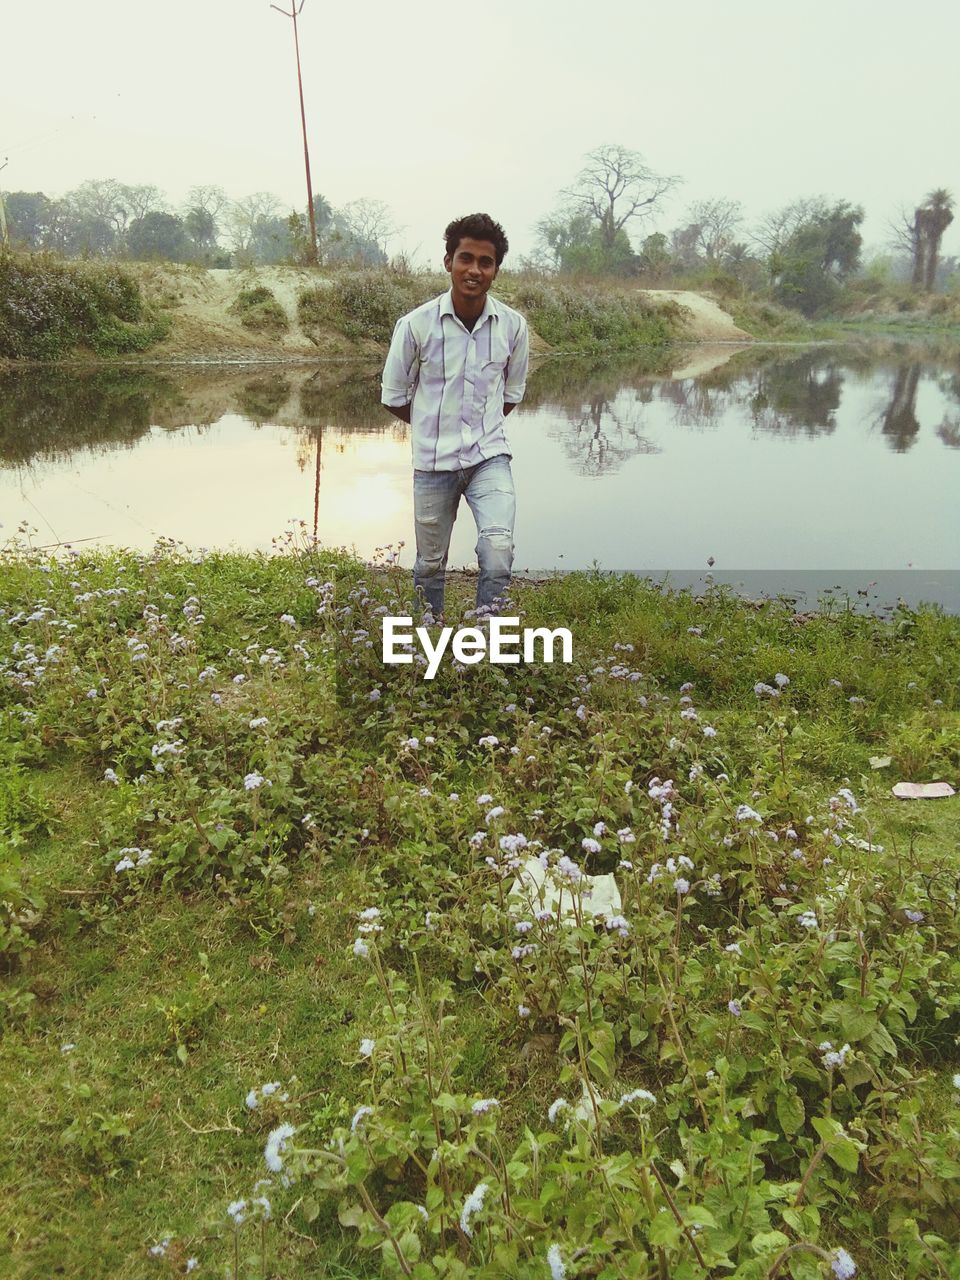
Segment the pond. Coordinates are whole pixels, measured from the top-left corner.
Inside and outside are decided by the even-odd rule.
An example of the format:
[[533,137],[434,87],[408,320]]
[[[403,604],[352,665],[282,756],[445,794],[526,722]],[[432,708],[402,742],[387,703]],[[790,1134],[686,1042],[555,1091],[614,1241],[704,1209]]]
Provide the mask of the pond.
[[[532,371],[525,401],[508,422],[518,499],[515,569],[537,572],[591,567],[665,575],[675,584],[701,581],[711,558],[713,578],[771,592],[813,592],[833,586],[879,598],[928,599],[960,613],[960,348],[888,342],[854,347],[688,347],[612,359],[552,357]],[[294,520],[303,520],[324,544],[351,547],[368,558],[379,545],[405,543],[400,563],[413,563],[410,430],[379,407],[376,366],[326,362],[294,365],[49,368],[0,373],[0,546],[24,519],[37,530],[34,543],[149,548],[162,535],[196,547],[269,548]],[[472,563],[476,531],[465,504],[453,535],[450,566]]]

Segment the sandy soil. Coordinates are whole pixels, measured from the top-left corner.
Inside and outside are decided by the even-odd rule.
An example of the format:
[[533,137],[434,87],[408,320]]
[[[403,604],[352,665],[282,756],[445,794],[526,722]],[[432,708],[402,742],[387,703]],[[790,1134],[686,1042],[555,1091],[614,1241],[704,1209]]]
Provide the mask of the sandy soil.
[[[297,294],[301,288],[322,284],[312,272],[294,267],[260,267],[244,269],[210,269],[145,265],[137,269],[147,295],[162,306],[173,322],[169,337],[148,352],[148,359],[222,362],[361,357],[381,358],[383,349],[375,342],[354,342],[332,331],[308,336],[297,323]],[[688,318],[680,338],[693,343],[740,343],[752,341],[751,336],[740,329],[711,296],[685,291],[645,290],[649,299],[676,302],[686,309]],[[279,337],[246,329],[230,310],[240,291],[260,285],[269,287],[289,317],[290,329]],[[536,354],[550,350],[537,334],[532,334],[532,348]]]

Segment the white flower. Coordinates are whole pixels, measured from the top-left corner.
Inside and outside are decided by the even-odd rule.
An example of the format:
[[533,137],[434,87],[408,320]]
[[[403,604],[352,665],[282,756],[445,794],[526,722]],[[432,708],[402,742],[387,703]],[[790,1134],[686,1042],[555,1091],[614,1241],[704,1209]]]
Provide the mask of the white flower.
[[622,1107],[640,1101],[644,1101],[654,1105],[656,1104],[656,1097],[650,1092],[642,1088],[637,1088],[621,1096],[619,1105]]
[[381,914],[380,909],[373,907],[369,907],[358,913],[358,919],[362,921],[373,921],[379,919]]
[[518,1016],[522,1019],[530,1018],[531,1013],[531,1009],[527,1006],[521,1003],[518,1007]]
[[472,1232],[469,1224],[472,1217],[481,1210],[489,1185],[481,1181],[466,1199],[460,1217],[460,1227],[462,1231],[468,1238],[472,1238]]
[[777,673],[775,676],[775,683],[777,687],[781,689],[790,683],[789,677],[782,673]]
[[61,1050],[60,1050],[62,1054],[68,1054],[76,1048],[76,1044],[71,1042],[61,1044]]
[[357,937],[354,942],[353,947],[353,954],[364,959],[369,955],[369,947],[361,937]]
[[563,1109],[568,1109],[570,1104],[564,1098],[557,1098],[548,1109],[548,1118],[551,1123],[555,1123],[558,1115]]
[[846,1057],[851,1051],[851,1045],[845,1044],[839,1051],[834,1051],[828,1041],[823,1043],[829,1047],[823,1053],[822,1060],[824,1067],[830,1070],[836,1068],[843,1067]]
[[477,797],[477,801],[478,806],[483,807],[492,804],[493,796],[487,793],[483,793]]
[[599,821],[594,825],[593,834],[598,839],[604,835],[607,829],[606,825],[603,821]]
[[185,1274],[191,1273],[198,1268],[200,1264],[197,1258],[194,1256],[187,1259],[185,1266]]
[[742,1008],[740,1002],[732,998],[727,1005],[728,1010],[732,1016],[739,1018],[742,1014]]
[[837,1280],[851,1280],[856,1273],[857,1267],[850,1254],[844,1248],[837,1248],[834,1252],[831,1262],[831,1267]]
[[294,617],[290,613],[285,613],[280,615],[279,621],[287,625],[295,627],[297,625]]
[[499,745],[499,739],[493,735],[486,735],[478,739],[478,745],[483,746],[495,747],[495,746]]
[[960,1073],[955,1073],[952,1078],[952,1083],[954,1088],[960,1089]]
[[287,1122],[270,1131],[265,1145],[264,1158],[268,1168],[273,1172],[280,1172],[283,1166],[283,1156],[288,1140],[295,1135],[295,1128]]
[[735,814],[737,822],[753,821],[762,822],[763,820],[760,814],[745,803],[739,805]]
[[148,1253],[154,1257],[164,1257],[171,1241],[171,1237],[166,1237],[148,1249]]
[[252,772],[244,776],[244,788],[249,791],[259,789],[266,781],[264,776],[256,772]]
[[365,1038],[360,1041],[359,1050],[360,1056],[364,1058],[370,1058],[374,1052],[375,1046],[375,1040],[370,1038]]
[[481,1099],[474,1102],[471,1107],[473,1115],[482,1115],[494,1108],[500,1108],[499,1100],[492,1098]]
[[598,841],[590,837],[584,837],[581,842],[581,847],[588,853],[596,853],[600,852],[601,847]]
[[726,952],[738,955],[742,955],[740,942],[732,942],[724,948]]
[[104,772],[103,776],[105,780],[115,785],[119,785],[119,778],[115,771],[111,768],[107,768]]
[[674,882],[674,888],[676,893],[681,896],[689,892],[690,888],[690,881],[682,877],[678,877]]
[[259,1097],[256,1089],[251,1089],[246,1096],[245,1102],[247,1107],[253,1111],[257,1108],[259,1101]]
[[485,814],[485,821],[487,824],[503,815],[505,811],[503,806],[494,806]]
[[550,1245],[547,1254],[547,1260],[550,1270],[551,1276],[551,1280],[566,1280],[566,1269],[562,1259],[559,1245],[556,1242]]
[[798,918],[798,922],[802,928],[813,930],[819,928],[817,917],[814,911],[810,910],[805,910]]
[[355,1132],[358,1126],[366,1116],[373,1113],[373,1107],[364,1104],[357,1109],[351,1121],[351,1132]]
[[713,726],[705,725],[702,728],[703,737],[712,738],[717,735],[717,731]]
[[256,729],[267,725],[269,722],[266,716],[254,717],[249,722],[249,727],[252,729]]
[[246,1200],[239,1199],[228,1204],[226,1211],[228,1216],[233,1219],[234,1223],[238,1226],[242,1224],[245,1219],[245,1211],[247,1204]]

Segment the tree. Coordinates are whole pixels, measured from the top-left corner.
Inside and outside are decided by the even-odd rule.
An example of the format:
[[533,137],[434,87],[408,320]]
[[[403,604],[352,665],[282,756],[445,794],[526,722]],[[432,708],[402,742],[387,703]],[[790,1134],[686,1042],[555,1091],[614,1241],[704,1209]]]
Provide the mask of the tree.
[[644,238],[637,260],[637,270],[639,274],[658,283],[670,275],[675,267],[675,261],[665,233],[654,233]]
[[611,275],[626,276],[636,272],[636,258],[626,232],[622,229],[616,234],[613,244],[609,246],[605,243],[600,227],[587,213],[567,211],[558,212],[537,224],[539,243],[545,257],[552,262],[554,270],[564,274]]
[[586,155],[586,163],[572,187],[563,192],[571,211],[589,216],[599,228],[601,240],[607,250],[613,250],[620,232],[624,232],[632,220],[648,218],[659,200],[680,181],[679,177],[656,174],[646,163],[642,155],[619,144],[605,144]]
[[178,262],[187,261],[193,256],[193,245],[181,218],[168,212],[152,211],[130,223],[126,235],[127,250],[131,257],[141,260],[159,259]]
[[30,249],[54,248],[61,218],[61,211],[58,204],[41,192],[13,192],[4,197],[11,241]]
[[162,210],[165,204],[164,193],[156,185],[132,185],[120,184],[120,195],[126,210],[127,216],[130,221],[142,219],[149,213]]
[[268,192],[257,192],[229,204],[226,211],[226,222],[234,251],[240,258],[250,258],[256,255],[252,244],[257,237],[258,222],[276,217],[282,207],[279,198]]
[[930,293],[934,287],[942,239],[945,231],[953,220],[953,197],[946,189],[937,189],[928,194],[924,203],[915,210],[912,228],[911,247],[913,258],[912,285]]
[[743,221],[743,211],[740,202],[722,198],[697,201],[691,207],[688,214],[691,226],[696,228],[695,243],[709,265],[720,265],[729,249],[734,242],[736,233]]
[[824,201],[803,221],[797,224],[780,249],[769,256],[768,266],[777,299],[809,316],[825,309],[835,300],[841,284],[859,265],[862,240],[859,229],[864,217],[863,208],[841,201],[831,206]]
[[386,203],[381,200],[360,198],[350,202],[339,211],[338,221],[345,235],[361,249],[361,256],[373,249],[379,251],[379,260],[387,261],[386,243],[399,231],[392,213]]

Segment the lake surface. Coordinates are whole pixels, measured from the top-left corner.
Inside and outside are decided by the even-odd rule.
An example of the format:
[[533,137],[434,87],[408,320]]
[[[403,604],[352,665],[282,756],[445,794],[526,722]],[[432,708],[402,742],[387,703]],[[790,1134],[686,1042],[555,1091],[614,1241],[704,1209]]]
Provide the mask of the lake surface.
[[[525,402],[508,421],[518,499],[515,568],[536,571],[582,568],[671,574],[676,583],[701,578],[712,556],[714,577],[774,591],[839,585],[932,600],[960,612],[960,348],[887,344],[862,348],[686,348],[619,359],[551,358],[532,372]],[[199,547],[269,548],[293,520],[302,519],[324,544],[351,547],[369,557],[377,546],[406,542],[400,563],[413,563],[410,430],[379,408],[376,366],[329,363],[289,366],[103,368],[93,371],[42,369],[0,375],[0,545],[24,519],[37,530],[33,542],[148,548],[162,535]],[[475,528],[464,503],[451,546],[451,567],[474,562]]]

